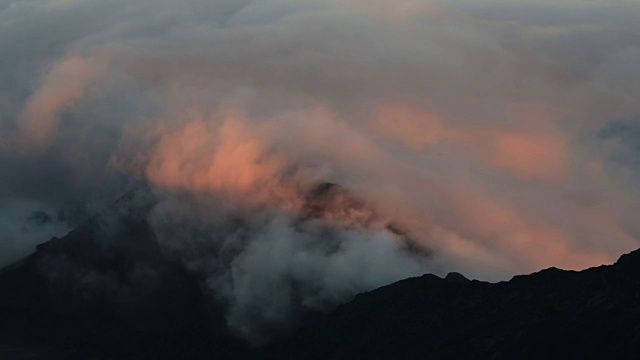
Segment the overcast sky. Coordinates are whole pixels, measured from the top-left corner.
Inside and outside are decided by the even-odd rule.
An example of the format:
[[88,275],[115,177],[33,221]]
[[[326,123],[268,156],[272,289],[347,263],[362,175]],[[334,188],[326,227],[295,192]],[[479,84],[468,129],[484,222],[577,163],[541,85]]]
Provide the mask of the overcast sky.
[[[288,212],[290,187],[320,181],[338,182],[414,234],[420,243],[433,250],[439,269],[460,271],[473,278],[498,279],[551,266],[578,269],[609,263],[640,245],[640,5],[637,1],[457,0],[445,1],[383,0],[99,0],[0,0],[0,267],[29,254],[36,244],[61,235],[112,201],[139,179],[155,186],[202,194],[223,194],[228,203],[265,202]],[[353,251],[372,251],[365,246],[354,246]]]

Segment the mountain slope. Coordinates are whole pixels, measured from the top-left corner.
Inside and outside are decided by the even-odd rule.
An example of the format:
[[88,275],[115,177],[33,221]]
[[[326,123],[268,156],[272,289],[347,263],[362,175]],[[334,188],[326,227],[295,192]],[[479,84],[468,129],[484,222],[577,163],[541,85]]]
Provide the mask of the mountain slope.
[[98,216],[89,220],[61,239],[53,239],[39,247],[36,253],[0,273],[0,359],[170,359],[235,358],[245,347],[244,343],[227,332],[222,307],[206,297],[200,288],[200,280],[177,260],[159,248],[145,219],[146,213],[153,200],[130,193]]
[[271,348],[271,359],[461,359],[469,358],[498,359],[637,359],[640,352],[640,250],[623,256],[614,266],[603,266],[579,272],[565,271],[552,268],[527,276],[516,276],[511,281],[494,284],[468,280],[458,274],[452,273],[444,279],[431,275],[406,280],[357,296],[353,301],[340,307],[320,321],[302,330],[292,339]]
[[[0,359],[273,359],[456,359],[467,358],[506,359],[593,358],[636,359],[640,351],[640,251],[625,255],[615,264],[578,272],[549,269],[496,284],[469,280],[453,272],[444,279],[431,275],[408,279],[357,296],[351,301],[325,314],[303,314],[301,327],[277,342],[261,348],[252,348],[229,331],[226,325],[225,306],[203,289],[201,275],[188,269],[182,259],[160,247],[147,221],[147,215],[155,200],[148,192],[131,192],[99,215],[89,220],[61,239],[54,239],[40,246],[34,254],[0,272]],[[376,220],[337,185],[324,184],[311,193],[300,219],[339,216],[364,226]],[[389,230],[409,246],[412,240],[399,229]],[[343,216],[341,212],[351,209],[365,217]]]
[[[190,268],[181,254],[159,244],[148,220],[150,212],[159,199],[144,187],[128,193],[113,204],[60,239],[54,238],[39,246],[34,254],[0,271],[0,359],[28,358],[49,359],[197,359],[203,358],[236,359],[248,355],[249,346],[227,328],[228,304],[206,287],[206,275]],[[377,220],[376,215],[345,189],[337,185],[325,183],[312,188],[305,198],[306,203],[296,220],[299,224],[316,219],[331,219],[346,226],[368,226]],[[315,316],[315,311],[307,310],[295,315],[301,320]],[[242,219],[234,219],[229,227],[243,227]],[[405,242],[411,241],[403,234],[397,234],[398,240]]]

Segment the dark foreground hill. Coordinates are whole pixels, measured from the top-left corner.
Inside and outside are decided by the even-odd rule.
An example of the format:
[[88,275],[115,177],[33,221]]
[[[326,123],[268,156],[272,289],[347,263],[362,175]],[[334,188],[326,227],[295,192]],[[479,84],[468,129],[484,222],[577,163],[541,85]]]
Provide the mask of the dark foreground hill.
[[409,279],[357,296],[350,302],[326,314],[309,316],[295,332],[261,348],[252,348],[229,332],[225,325],[224,306],[202,290],[200,276],[188,270],[180,260],[160,249],[146,221],[145,210],[154,200],[128,195],[99,216],[88,221],[61,239],[53,239],[39,247],[36,253],[0,272],[0,359],[105,359],[479,359],[640,359],[640,251],[625,255],[615,264],[577,272],[549,269],[496,284],[468,280],[457,273],[443,279],[430,275]]
[[358,296],[352,301],[338,308],[316,323],[300,331],[291,339],[272,348],[273,359],[562,359],[640,359],[640,250],[622,256],[616,264],[575,272],[551,268],[531,275],[514,277],[511,281],[494,284],[469,280],[453,272],[443,279],[430,275],[405,280]]
[[101,214],[89,220],[61,239],[53,239],[39,246],[36,252],[24,260],[4,269],[0,275],[0,359],[40,359],[44,360],[81,359],[234,359],[247,345],[226,331],[223,308],[204,294],[197,276],[187,270],[181,262],[160,249],[146,220],[146,210],[153,203],[151,199],[137,198],[133,193],[126,196]]

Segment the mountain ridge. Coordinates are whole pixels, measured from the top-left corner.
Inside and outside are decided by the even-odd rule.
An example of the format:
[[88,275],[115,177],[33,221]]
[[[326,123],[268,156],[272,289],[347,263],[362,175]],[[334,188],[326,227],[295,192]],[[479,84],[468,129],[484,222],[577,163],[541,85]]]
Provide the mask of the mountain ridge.
[[273,351],[278,354],[270,359],[419,359],[427,357],[437,359],[479,358],[483,359],[600,358],[636,359],[640,345],[640,273],[628,271],[640,268],[640,249],[623,255],[615,264],[595,267],[581,271],[567,271],[554,268],[545,269],[529,275],[518,275],[508,281],[493,283],[475,280],[452,281],[429,274],[400,281],[357,296],[350,302],[339,307],[320,323],[302,330],[301,334]]
[[[421,359],[427,357],[435,359],[477,358],[481,359],[602,358],[634,359],[640,351],[640,249],[623,255],[615,263],[578,271],[550,268],[496,283],[468,279],[455,271],[442,278],[431,274],[409,278],[357,295],[350,301],[326,312],[304,314],[298,327],[263,347],[254,347],[239,339],[226,326],[223,305],[202,290],[202,280],[170,252],[164,251],[157,243],[144,215],[153,202],[147,193],[131,192],[99,215],[92,217],[62,238],[54,238],[38,246],[37,251],[26,258],[0,270],[0,359],[211,359]],[[316,196],[343,191],[332,184],[319,187]],[[324,212],[317,200],[305,216],[318,216]]]

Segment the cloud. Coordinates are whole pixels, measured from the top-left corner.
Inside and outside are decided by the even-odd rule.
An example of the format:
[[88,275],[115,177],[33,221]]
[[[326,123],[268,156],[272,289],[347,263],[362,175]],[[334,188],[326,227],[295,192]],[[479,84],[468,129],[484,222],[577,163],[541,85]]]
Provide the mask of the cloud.
[[478,127],[473,124],[455,125],[448,125],[446,119],[438,113],[423,113],[405,106],[394,105],[381,110],[377,116],[382,136],[389,136],[400,141],[413,150],[422,150],[428,147],[432,148],[438,145],[442,145],[468,152],[467,157],[478,156],[490,166],[507,170],[519,177],[546,180],[559,178],[566,169],[569,156],[567,141],[561,132],[547,127],[551,119],[519,114],[514,116],[519,126],[488,126]]
[[[638,113],[637,39],[640,5],[624,1],[397,1],[186,1],[30,1],[0,5],[0,168],[0,191],[13,197],[2,214],[24,207],[19,223],[31,229],[29,215],[35,212],[78,214],[63,227],[47,230],[58,235],[139,181],[148,182],[162,200],[149,217],[162,245],[179,253],[195,270],[207,274],[207,284],[231,304],[229,322],[250,337],[268,324],[282,323],[292,308],[339,300],[360,291],[422,271],[460,271],[469,277],[497,280],[549,266],[578,269],[610,262],[639,244],[637,165],[633,160]],[[368,205],[365,214],[331,212],[324,227],[299,223],[309,189],[321,182],[339,183]],[[410,235],[413,244],[429,251],[429,260],[421,263],[404,251],[403,238],[386,226],[392,223]],[[8,262],[28,252],[34,242],[10,240]],[[270,303],[257,302],[265,286],[283,295]],[[16,239],[14,226],[2,229],[5,238]],[[241,231],[231,225],[239,219],[250,224]],[[326,236],[334,248],[319,245]],[[370,210],[377,221],[366,222]]]
[[[224,193],[217,192],[206,194],[172,188],[160,188],[155,190],[159,202],[152,208],[149,220],[158,242],[165,250],[180,257],[190,270],[203,276],[205,287],[212,296],[228,306],[227,325],[241,336],[257,344],[267,341],[295,325],[298,318],[308,310],[323,311],[346,301],[355,295],[404,278],[438,270],[437,265],[429,262],[429,252],[421,250],[413,238],[387,219],[382,217],[348,191],[336,185],[324,184],[290,194],[287,202],[258,204],[256,198],[247,198],[250,204],[239,204],[235,193],[232,200]],[[293,202],[300,207],[291,208]]]
[[55,65],[50,71],[38,91],[27,100],[23,113],[19,121],[20,133],[20,140],[26,143],[26,146],[31,146],[37,148],[43,148],[50,142],[57,129],[58,118],[61,112],[69,109],[85,95],[87,86],[98,77],[103,70],[96,68],[95,64],[78,57],[72,57],[63,60]]

